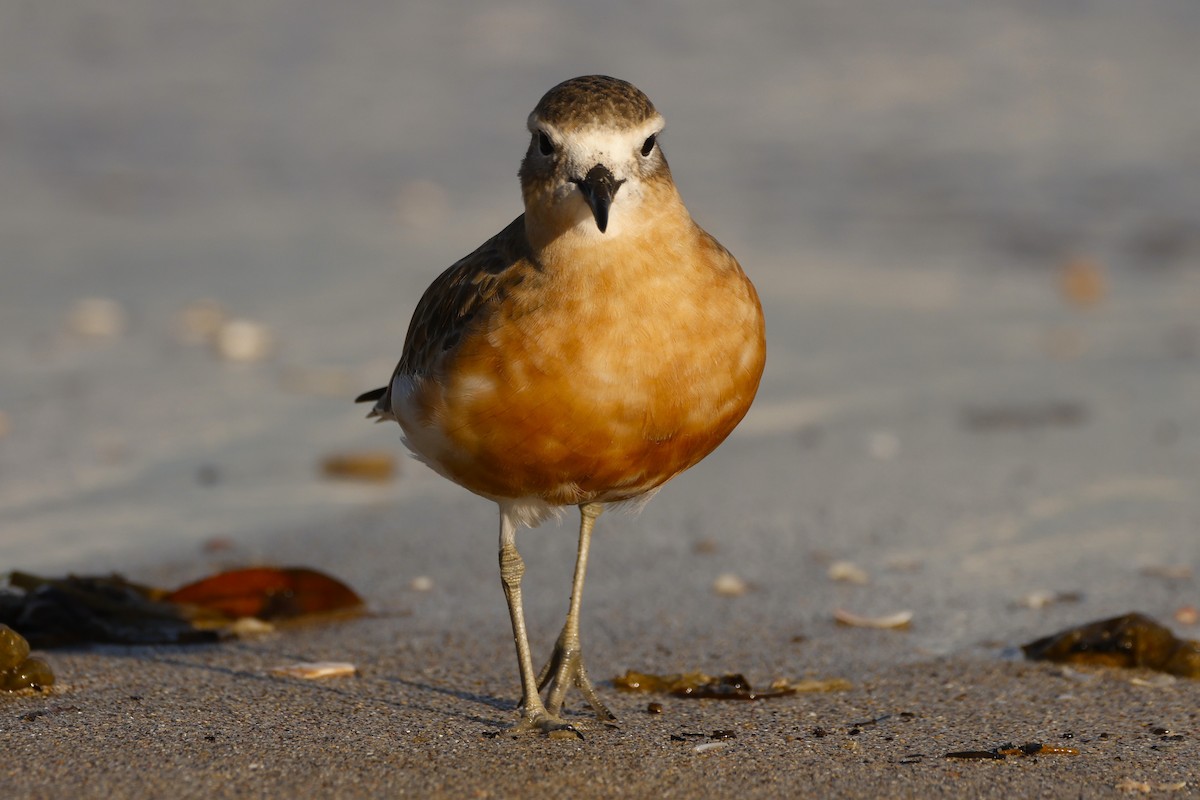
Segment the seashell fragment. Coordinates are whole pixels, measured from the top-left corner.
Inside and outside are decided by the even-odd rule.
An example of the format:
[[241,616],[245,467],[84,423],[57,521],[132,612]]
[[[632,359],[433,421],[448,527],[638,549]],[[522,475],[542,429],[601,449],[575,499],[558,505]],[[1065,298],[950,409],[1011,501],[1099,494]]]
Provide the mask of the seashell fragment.
[[275,675],[310,680],[316,680],[337,677],[353,676],[357,674],[357,668],[352,663],[344,662],[300,662],[293,664],[276,667],[269,670],[270,674]]
[[905,610],[882,616],[871,617],[860,615],[840,608],[834,610],[834,618],[837,624],[850,627],[872,628],[879,629],[904,629],[910,626],[914,613],[910,610]]

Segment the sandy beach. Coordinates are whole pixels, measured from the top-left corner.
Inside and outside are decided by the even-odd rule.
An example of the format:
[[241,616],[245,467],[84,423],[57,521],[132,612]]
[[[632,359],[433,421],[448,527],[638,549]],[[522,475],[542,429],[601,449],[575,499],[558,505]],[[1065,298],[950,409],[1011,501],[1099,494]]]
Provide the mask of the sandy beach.
[[[0,793],[7,797],[1036,797],[1200,796],[1200,682],[1155,673],[1024,662],[1019,645],[1069,626],[1139,610],[1195,640],[1200,628],[1179,611],[1200,605],[1200,122],[1200,7],[1189,0],[953,3],[432,4],[243,2],[190,5],[121,0],[98,5],[14,4],[0,31],[0,573],[107,574],[170,588],[233,565],[311,566],[343,579],[367,600],[366,616],[214,645],[43,650],[59,682],[50,695],[0,697]],[[520,689],[496,560],[496,509],[403,456],[398,427],[369,425],[352,397],[388,379],[418,296],[440,271],[521,213],[516,169],[527,142],[524,119],[545,90],[569,76],[600,72],[634,81],[668,120],[661,143],[691,214],[736,255],[760,291],[768,325],[768,365],[754,409],[718,452],[667,486],[641,514],[607,513],[594,542],[581,631],[591,673],[620,726],[591,725],[578,696],[568,698],[582,741],[508,736]],[[566,609],[576,534],[575,514],[520,535],[535,661],[549,651]],[[620,693],[610,681],[626,671],[740,673],[763,688],[775,679],[845,679],[852,688],[745,703]],[[329,453],[389,450],[402,462],[393,482],[331,481],[319,467]],[[283,663],[351,661],[358,675],[312,682],[269,673]],[[873,616],[912,611],[905,631],[838,626],[837,609]],[[964,760],[947,753],[1038,743],[1079,752]],[[742,580],[744,593],[716,592],[721,575]],[[206,309],[230,337],[206,333]]]

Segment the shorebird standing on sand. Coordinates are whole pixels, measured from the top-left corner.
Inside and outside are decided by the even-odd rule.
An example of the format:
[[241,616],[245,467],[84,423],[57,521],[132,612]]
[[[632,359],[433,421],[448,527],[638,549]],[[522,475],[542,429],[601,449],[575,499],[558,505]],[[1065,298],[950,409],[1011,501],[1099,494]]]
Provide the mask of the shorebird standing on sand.
[[[589,545],[596,520],[608,504],[646,501],[667,481],[697,463],[721,443],[745,415],[757,391],[765,360],[764,322],[757,293],[732,255],[692,220],[679,195],[657,139],[664,121],[646,96],[629,83],[606,76],[585,76],[551,88],[527,119],[532,138],[519,172],[526,213],[436,279],[417,305],[398,366],[389,384],[357,399],[377,402],[370,416],[397,421],[412,452],[437,472],[500,506],[500,573],[513,628],[522,686],[518,731],[578,732],[560,716],[567,689],[577,686],[601,720],[614,720],[589,679],[580,653],[579,616]],[[581,512],[577,562],[566,622],[541,675],[534,672],[522,609],[521,586],[524,564],[514,542],[519,525],[535,526],[570,504]]]

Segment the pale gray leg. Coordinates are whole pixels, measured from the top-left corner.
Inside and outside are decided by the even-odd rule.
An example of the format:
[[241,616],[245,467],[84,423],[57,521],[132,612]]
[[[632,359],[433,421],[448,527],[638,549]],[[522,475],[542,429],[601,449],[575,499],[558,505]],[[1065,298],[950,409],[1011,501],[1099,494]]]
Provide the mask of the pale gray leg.
[[615,718],[602,702],[588,676],[583,663],[579,633],[580,609],[591,537],[597,519],[603,511],[603,506],[597,502],[580,505],[581,521],[577,557],[569,608],[564,626],[558,638],[550,660],[543,669],[538,679],[538,690],[549,686],[545,707],[551,715],[558,717],[567,691],[573,685],[578,687],[600,720],[612,722]]
[[547,733],[563,731],[573,735],[579,735],[572,726],[558,718],[557,707],[552,715],[541,700],[532,664],[531,653],[524,619],[521,592],[521,582],[525,569],[525,565],[515,545],[517,525],[515,519],[501,506],[500,546],[499,557],[501,579],[509,609],[522,684],[521,719],[517,726],[517,731],[539,731]]

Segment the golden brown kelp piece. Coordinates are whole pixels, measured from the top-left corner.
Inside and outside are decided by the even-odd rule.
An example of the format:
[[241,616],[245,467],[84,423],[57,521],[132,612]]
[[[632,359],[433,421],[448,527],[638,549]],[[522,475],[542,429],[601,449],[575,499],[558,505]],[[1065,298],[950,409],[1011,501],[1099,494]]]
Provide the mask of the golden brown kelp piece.
[[52,686],[55,680],[53,672],[47,663],[37,657],[29,657],[30,647],[26,639],[7,625],[0,624],[0,691],[40,690]]
[[975,760],[1003,760],[1009,757],[1030,757],[1056,755],[1079,755],[1080,750],[1070,747],[1054,746],[1036,742],[1032,742],[1020,746],[1010,743],[988,750],[971,750],[946,753],[944,757],[950,759]]
[[1167,628],[1144,614],[1133,612],[1124,615],[1068,629],[1021,646],[1028,659],[1132,668],[1148,668],[1187,678],[1200,678],[1200,642],[1178,638]]
[[624,675],[612,679],[617,689],[668,694],[678,697],[705,699],[740,700],[757,700],[781,697],[804,692],[842,691],[850,688],[849,682],[840,679],[822,681],[812,680],[793,682],[781,679],[773,682],[767,690],[755,690],[741,673],[713,677],[701,672],[659,675],[628,670]]

